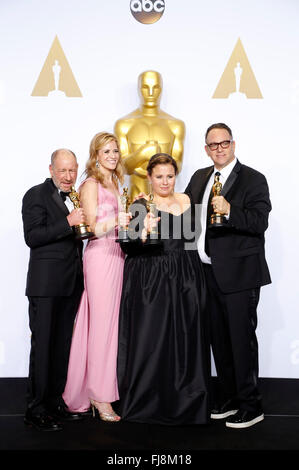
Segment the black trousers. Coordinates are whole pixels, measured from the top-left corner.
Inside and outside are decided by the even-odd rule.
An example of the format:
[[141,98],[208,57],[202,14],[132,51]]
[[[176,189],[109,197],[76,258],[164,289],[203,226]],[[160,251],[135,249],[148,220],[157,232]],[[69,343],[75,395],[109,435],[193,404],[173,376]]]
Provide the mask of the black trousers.
[[29,318],[31,333],[31,346],[29,366],[29,373],[27,395],[27,401],[28,411],[33,414],[39,414],[64,402],[61,396],[65,388],[70,348],[75,317],[77,312],[83,288],[82,280],[78,279],[77,285],[72,296],[66,297],[28,297],[29,303]]
[[204,268],[207,284],[208,295],[207,304],[210,320],[211,343],[221,394],[221,400],[236,399],[239,403],[240,409],[251,411],[261,411],[261,396],[257,388],[258,372],[258,344],[256,335],[257,319],[257,308],[260,292],[260,288],[225,294],[220,290],[213,273],[212,266],[204,263]]

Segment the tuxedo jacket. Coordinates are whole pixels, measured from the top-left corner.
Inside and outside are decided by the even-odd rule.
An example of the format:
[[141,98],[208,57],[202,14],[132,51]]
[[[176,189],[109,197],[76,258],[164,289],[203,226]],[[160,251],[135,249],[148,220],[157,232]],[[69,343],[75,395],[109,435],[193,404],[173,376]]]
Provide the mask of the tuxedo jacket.
[[45,182],[31,188],[24,196],[22,206],[22,212],[25,242],[30,248],[30,255],[26,288],[26,295],[47,297],[58,296],[70,296],[73,292],[77,275],[82,273],[82,242],[76,241],[73,230],[69,225],[66,217],[69,212],[52,180],[48,178]]
[[[207,228],[207,235],[213,272],[220,288],[225,293],[230,293],[262,286],[271,283],[270,275],[265,257],[265,244],[264,233],[268,226],[268,218],[271,207],[268,185],[265,176],[250,167],[241,164],[238,160],[222,189],[221,193],[231,205],[229,218],[224,228]],[[215,167],[211,167],[200,169],[194,173],[185,191],[196,204],[201,204],[206,186]]]

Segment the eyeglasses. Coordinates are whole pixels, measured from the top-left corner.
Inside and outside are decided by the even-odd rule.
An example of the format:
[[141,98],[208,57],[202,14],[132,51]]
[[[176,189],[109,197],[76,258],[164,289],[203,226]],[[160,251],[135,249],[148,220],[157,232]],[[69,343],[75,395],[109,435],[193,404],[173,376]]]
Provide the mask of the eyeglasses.
[[221,148],[225,149],[229,147],[232,141],[233,140],[224,140],[224,141],[217,143],[212,142],[214,143],[207,144],[210,150],[215,151],[213,150],[218,150],[220,144]]

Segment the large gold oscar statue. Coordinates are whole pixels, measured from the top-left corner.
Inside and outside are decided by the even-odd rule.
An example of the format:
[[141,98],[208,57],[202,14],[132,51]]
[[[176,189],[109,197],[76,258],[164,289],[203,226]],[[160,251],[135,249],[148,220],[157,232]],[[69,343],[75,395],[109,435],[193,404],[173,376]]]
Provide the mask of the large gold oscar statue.
[[141,100],[141,106],[137,109],[126,116],[118,120],[115,125],[114,131],[118,139],[123,160],[127,174],[130,175],[130,193],[132,199],[140,193],[149,193],[146,169],[148,162],[152,155],[160,152],[167,153],[173,157],[177,163],[179,172],[182,166],[183,150],[183,146],[185,134],[185,125],[183,121],[177,119],[161,110],[159,106],[162,88],[162,77],[157,71],[146,71],[141,73],[138,80],[138,84]]

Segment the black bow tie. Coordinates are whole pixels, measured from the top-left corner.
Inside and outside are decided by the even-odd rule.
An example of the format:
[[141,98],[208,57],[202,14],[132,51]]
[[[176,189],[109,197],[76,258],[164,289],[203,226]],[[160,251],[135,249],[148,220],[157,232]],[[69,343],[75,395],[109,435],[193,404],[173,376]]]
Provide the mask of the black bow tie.
[[70,194],[67,192],[60,191],[60,195],[63,201],[65,201],[67,196]]

